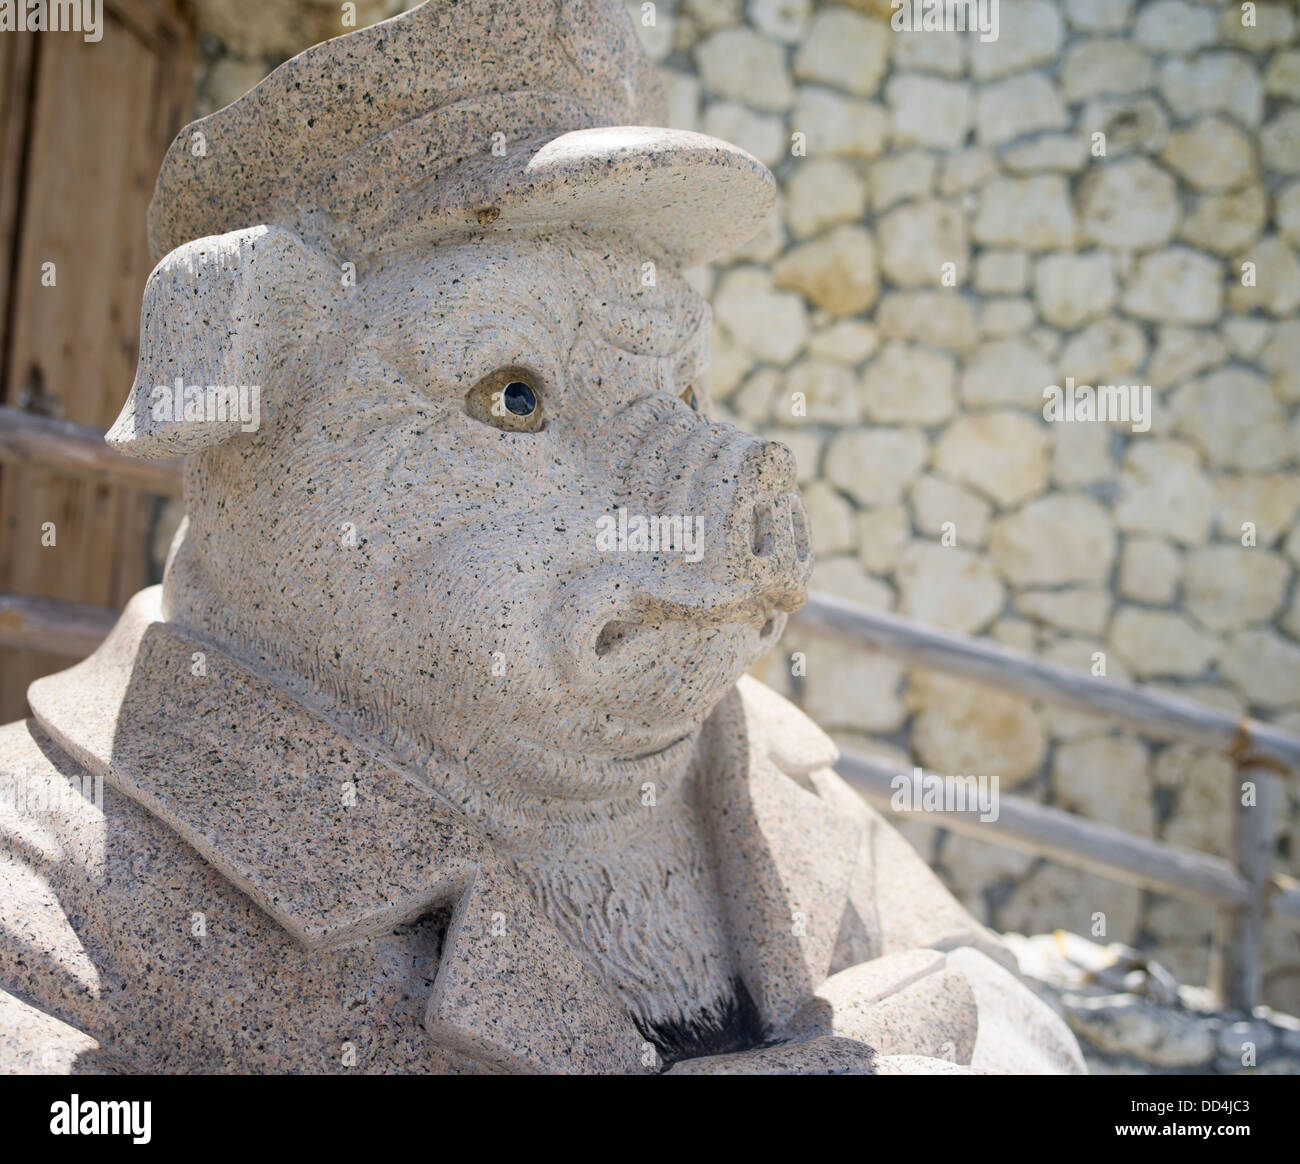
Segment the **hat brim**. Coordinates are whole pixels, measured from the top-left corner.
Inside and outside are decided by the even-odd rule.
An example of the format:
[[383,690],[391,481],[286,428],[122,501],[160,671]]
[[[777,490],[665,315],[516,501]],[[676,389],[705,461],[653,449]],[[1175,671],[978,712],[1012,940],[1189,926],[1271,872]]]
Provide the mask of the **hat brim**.
[[481,155],[459,165],[402,198],[388,226],[393,236],[380,244],[405,247],[418,239],[499,230],[541,231],[577,228],[627,235],[653,252],[686,268],[730,253],[756,235],[771,214],[776,183],[767,168],[750,154],[721,140],[694,132],[629,125],[570,131],[548,141],[510,151],[504,156]]

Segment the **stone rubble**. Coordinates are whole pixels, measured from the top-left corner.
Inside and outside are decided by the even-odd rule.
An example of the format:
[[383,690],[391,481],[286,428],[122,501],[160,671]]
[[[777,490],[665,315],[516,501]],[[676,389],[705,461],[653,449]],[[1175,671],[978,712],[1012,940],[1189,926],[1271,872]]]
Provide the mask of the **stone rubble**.
[[1063,930],[1029,937],[1009,933],[1005,939],[1018,957],[1022,977],[1062,1016],[1078,1038],[1091,1074],[1300,1074],[1300,1019],[1259,1005],[1250,1015],[1218,1008],[1209,990],[1181,984],[1162,963],[1122,943],[1099,944]]

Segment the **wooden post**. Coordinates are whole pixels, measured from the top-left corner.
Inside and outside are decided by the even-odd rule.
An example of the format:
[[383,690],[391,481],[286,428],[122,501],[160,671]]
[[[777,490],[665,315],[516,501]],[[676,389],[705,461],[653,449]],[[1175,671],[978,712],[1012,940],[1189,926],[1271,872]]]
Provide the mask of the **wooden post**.
[[1211,968],[1211,986],[1225,1006],[1250,1014],[1258,1002],[1261,986],[1263,927],[1275,840],[1276,817],[1280,794],[1278,777],[1262,765],[1244,765],[1239,768],[1240,779],[1233,803],[1234,821],[1234,859],[1239,874],[1252,886],[1251,901],[1239,907],[1219,910]]

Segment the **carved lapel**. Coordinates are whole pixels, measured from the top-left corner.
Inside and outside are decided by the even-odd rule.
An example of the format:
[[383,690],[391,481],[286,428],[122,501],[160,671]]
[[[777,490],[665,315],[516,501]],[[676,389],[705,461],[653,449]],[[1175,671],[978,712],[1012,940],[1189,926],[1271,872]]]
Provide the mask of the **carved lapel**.
[[[483,841],[426,791],[243,665],[159,620],[156,590],[137,594],[103,647],[79,666],[34,683],[28,692],[35,716],[61,747],[111,785],[155,815],[306,948],[326,950],[385,932],[449,900],[480,864]],[[192,673],[200,655],[203,674]]]
[[554,1073],[647,1073],[656,1067],[652,1051],[623,1008],[581,962],[556,928],[537,910],[521,880],[493,855],[486,861],[460,898],[445,940],[443,955],[426,1013],[425,1026],[437,1040],[503,1070]]
[[[580,962],[553,925],[535,909],[524,886],[465,818],[245,666],[163,623],[156,589],[137,594],[105,645],[82,665],[34,683],[29,696],[38,721],[71,756],[164,822],[304,947],[325,950],[384,933],[442,904],[456,903],[427,1010],[426,1027],[435,1038],[490,1065],[514,1071],[627,1073],[649,1070],[642,1038],[630,1018]],[[192,675],[195,652],[203,654],[204,676]]]

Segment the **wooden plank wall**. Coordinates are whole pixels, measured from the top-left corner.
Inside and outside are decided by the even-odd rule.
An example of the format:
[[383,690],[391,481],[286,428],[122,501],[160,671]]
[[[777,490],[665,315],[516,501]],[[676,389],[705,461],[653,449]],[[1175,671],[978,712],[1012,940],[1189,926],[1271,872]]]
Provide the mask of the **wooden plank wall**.
[[[0,39],[0,162],[0,398],[12,406],[105,429],[115,419],[135,374],[140,297],[151,266],[145,232],[146,209],[164,151],[189,114],[195,42],[192,19],[180,0],[108,0],[103,40],[89,44],[73,33],[12,34]],[[147,581],[147,529],[152,500],[139,491],[30,466],[0,465],[0,591],[118,607]],[[26,686],[35,678],[75,661],[34,651],[0,651],[0,723],[26,715]],[[44,264],[55,263],[55,286],[42,286]],[[43,525],[54,522],[55,545],[42,545]]]

